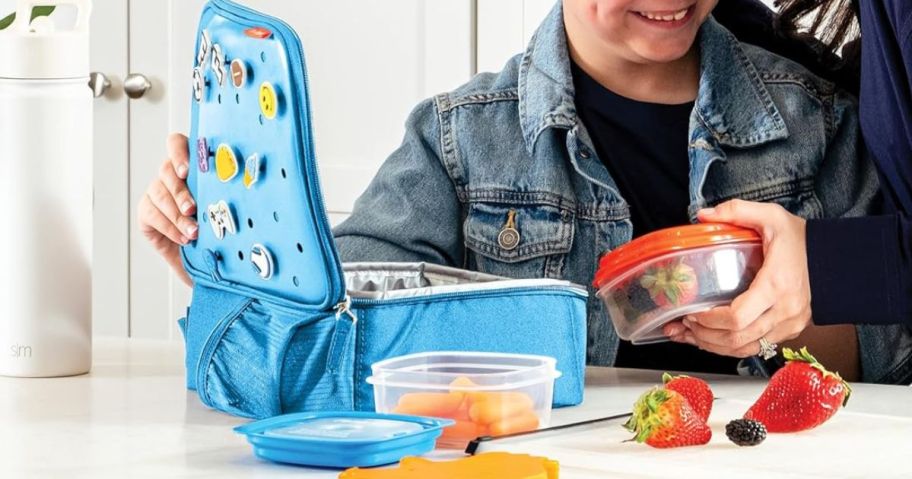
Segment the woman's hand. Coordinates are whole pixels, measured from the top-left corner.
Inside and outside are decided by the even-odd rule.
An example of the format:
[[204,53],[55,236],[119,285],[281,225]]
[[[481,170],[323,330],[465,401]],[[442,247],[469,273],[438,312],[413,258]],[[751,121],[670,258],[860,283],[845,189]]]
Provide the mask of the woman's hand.
[[708,351],[727,356],[746,357],[759,354],[759,340],[763,338],[776,344],[795,338],[811,324],[810,289],[806,250],[806,233],[805,220],[791,214],[779,205],[732,200],[698,213],[701,222],[715,222],[728,223],[753,229],[761,235],[763,243],[764,261],[748,290],[733,300],[731,305],[692,315],[666,326],[664,331],[673,341],[689,343]]
[[187,188],[186,181],[189,170],[188,138],[180,134],[171,134],[167,141],[168,158],[162,163],[158,177],[153,179],[140,202],[138,210],[138,217],[140,229],[156,250],[174,270],[185,284],[192,287],[192,281],[183,266],[180,257],[180,247],[197,238],[198,232],[198,225],[195,220],[196,204]]

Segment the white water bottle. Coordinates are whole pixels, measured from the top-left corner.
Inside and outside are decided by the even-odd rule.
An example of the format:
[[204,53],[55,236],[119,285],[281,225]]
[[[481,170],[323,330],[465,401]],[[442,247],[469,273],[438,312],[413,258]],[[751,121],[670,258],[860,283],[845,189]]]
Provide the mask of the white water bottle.
[[[91,369],[91,274],[93,179],[92,123],[93,95],[87,84],[89,73],[89,43],[88,24],[91,0],[19,0],[15,22],[0,32],[0,186],[1,209],[0,222],[0,375],[26,377],[50,377],[83,374]],[[76,9],[76,23],[70,28],[56,27],[51,18],[41,17],[29,22],[34,5],[47,6],[67,5]]]

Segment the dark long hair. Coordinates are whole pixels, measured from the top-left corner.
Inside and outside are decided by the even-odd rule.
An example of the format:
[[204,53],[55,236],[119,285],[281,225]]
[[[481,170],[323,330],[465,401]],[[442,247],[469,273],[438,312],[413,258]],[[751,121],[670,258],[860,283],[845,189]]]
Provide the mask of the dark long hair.
[[[849,60],[846,56],[856,53],[853,48],[853,42],[859,39],[860,35],[858,16],[858,0],[776,0],[775,4],[779,9],[776,27],[782,34],[795,38],[805,37],[809,35],[818,38],[821,56],[837,55]],[[849,45],[849,50],[843,51],[843,45]]]

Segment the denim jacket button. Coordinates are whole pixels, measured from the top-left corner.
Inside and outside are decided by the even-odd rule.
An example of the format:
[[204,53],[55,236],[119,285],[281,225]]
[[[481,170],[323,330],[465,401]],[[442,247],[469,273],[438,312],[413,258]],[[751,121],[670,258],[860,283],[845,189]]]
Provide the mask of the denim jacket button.
[[572,213],[568,210],[561,210],[561,220],[566,223],[570,223],[572,221],[573,217]]
[[515,249],[518,245],[520,241],[520,233],[514,228],[506,227],[498,234],[498,245],[504,250],[509,251]]

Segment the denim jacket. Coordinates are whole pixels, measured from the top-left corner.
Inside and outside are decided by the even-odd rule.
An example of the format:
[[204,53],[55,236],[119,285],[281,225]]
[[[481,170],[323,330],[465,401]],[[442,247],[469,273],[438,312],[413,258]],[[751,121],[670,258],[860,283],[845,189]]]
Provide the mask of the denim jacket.
[[[388,158],[365,193],[357,201],[352,216],[333,231],[344,261],[425,261],[518,278],[562,278],[591,287],[599,256],[631,240],[632,230],[629,208],[608,171],[597,156],[589,135],[577,115],[560,1],[536,32],[526,51],[510,60],[501,72],[479,74],[466,85],[420,103],[410,115],[402,145]],[[698,95],[689,123],[690,213],[694,221],[697,209],[733,198],[779,203],[791,212],[809,218],[864,215],[879,189],[874,169],[856,155],[858,127],[854,100],[798,65],[759,48],[740,43],[711,17],[700,30],[701,72]],[[611,365],[617,353],[618,337],[599,299],[590,295],[588,323],[588,364]],[[892,365],[893,354],[884,350],[881,334],[863,342],[867,378],[878,381]],[[498,240],[511,218],[520,235],[517,243]],[[912,351],[912,340],[899,345]]]

